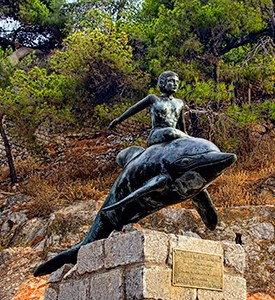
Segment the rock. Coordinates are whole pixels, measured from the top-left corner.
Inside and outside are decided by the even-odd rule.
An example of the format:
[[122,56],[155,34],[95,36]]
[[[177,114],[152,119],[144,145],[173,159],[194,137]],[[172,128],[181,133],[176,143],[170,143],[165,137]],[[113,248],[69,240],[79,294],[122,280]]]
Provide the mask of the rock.
[[18,194],[13,196],[12,196],[7,199],[4,205],[5,205],[6,208],[8,208],[12,206],[16,206],[20,205],[24,203],[26,203],[30,200],[29,197],[23,194]]
[[261,222],[263,223],[258,223],[251,226],[250,231],[253,239],[254,238],[260,240],[274,240],[274,227],[271,223]]
[[70,264],[66,264],[64,265],[60,268],[51,274],[49,278],[48,279],[48,283],[53,283],[60,282],[64,275],[71,270],[74,266],[75,265]]

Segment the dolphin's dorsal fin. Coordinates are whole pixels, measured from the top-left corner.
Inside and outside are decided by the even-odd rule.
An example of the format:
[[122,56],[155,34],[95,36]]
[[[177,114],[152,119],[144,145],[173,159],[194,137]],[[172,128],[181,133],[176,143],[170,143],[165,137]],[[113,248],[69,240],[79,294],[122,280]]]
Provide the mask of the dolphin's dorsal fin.
[[115,209],[126,205],[151,192],[157,191],[158,190],[159,191],[165,187],[169,179],[170,178],[166,175],[159,175],[152,178],[143,185],[143,186],[131,193],[127,196],[118,202],[108,206],[102,208],[102,211],[106,211]]
[[218,220],[218,218],[217,213],[210,196],[206,189],[204,189],[198,194],[194,197],[193,196],[192,201],[197,211],[201,217],[204,223],[210,230],[214,230],[216,227]]
[[146,150],[142,147],[138,146],[131,146],[119,152],[116,158],[116,161],[119,166],[123,168],[124,167],[131,161],[145,151]]

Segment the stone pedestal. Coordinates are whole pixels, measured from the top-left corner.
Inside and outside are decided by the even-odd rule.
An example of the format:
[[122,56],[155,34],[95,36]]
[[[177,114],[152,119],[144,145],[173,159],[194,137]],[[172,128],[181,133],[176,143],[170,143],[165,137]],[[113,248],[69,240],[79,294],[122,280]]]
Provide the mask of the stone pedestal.
[[[141,300],[145,299],[158,300],[246,300],[246,284],[243,274],[245,267],[245,255],[241,246],[233,244],[206,240],[147,230],[124,233],[116,233],[107,239],[94,242],[84,246],[79,250],[77,263],[72,269],[67,265],[53,273],[49,279],[50,285],[45,291],[45,300]],[[222,291],[218,291],[194,287],[190,288],[172,285],[172,254],[174,249],[179,249],[189,251],[223,256],[223,271],[224,285]]]

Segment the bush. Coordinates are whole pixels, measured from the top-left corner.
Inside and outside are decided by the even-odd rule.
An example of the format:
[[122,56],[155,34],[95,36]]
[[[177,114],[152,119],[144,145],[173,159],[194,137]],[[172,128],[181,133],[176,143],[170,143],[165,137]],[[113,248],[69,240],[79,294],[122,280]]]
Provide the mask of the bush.
[[48,74],[47,70],[42,68],[35,67],[29,71],[16,70],[10,80],[11,84],[4,89],[0,89],[0,96],[3,100],[0,104],[0,110],[4,112],[16,125],[17,133],[24,137],[31,137],[34,133],[39,124],[63,123],[74,122],[70,111],[71,107],[70,99],[74,93],[72,81],[67,77],[63,75],[59,75],[54,73]]
[[139,93],[144,93],[143,89],[148,83],[148,76],[144,73],[138,70],[132,58],[132,49],[128,44],[128,38],[126,34],[117,30],[115,26],[111,22],[107,22],[106,27],[101,30],[96,29],[83,32],[78,32],[69,36],[64,42],[64,51],[57,51],[51,59],[51,67],[53,71],[73,79],[76,84],[76,90],[77,96],[74,100],[74,108],[85,114],[85,110],[88,110],[97,104],[107,103],[111,103],[117,100],[121,101],[123,99],[137,97]]
[[[113,120],[118,117],[130,107],[134,104],[130,102],[123,102],[121,103],[115,103],[112,105],[108,105],[104,104],[95,106],[93,114],[93,119],[95,120],[95,124],[101,126],[107,126]],[[141,123],[145,125],[149,125],[151,121],[150,116],[150,115],[147,110],[144,110],[131,117],[131,120],[134,121]]]

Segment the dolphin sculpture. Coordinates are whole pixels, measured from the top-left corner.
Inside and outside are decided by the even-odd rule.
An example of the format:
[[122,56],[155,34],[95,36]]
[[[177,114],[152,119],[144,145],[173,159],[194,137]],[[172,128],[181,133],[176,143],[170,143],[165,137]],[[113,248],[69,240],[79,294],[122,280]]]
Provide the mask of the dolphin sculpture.
[[215,229],[218,220],[216,210],[206,189],[209,184],[236,161],[236,154],[222,152],[209,140],[187,136],[169,142],[152,145],[145,150],[140,147],[130,147],[121,151],[117,157],[117,161],[123,168],[105,201],[98,213],[92,226],[86,237],[82,242],[70,249],[39,265],[34,272],[34,276],[39,276],[51,273],[66,263],[76,263],[78,250],[84,245],[96,240],[107,238],[113,230],[121,230],[124,225],[137,222],[146,216],[162,208],[191,199],[194,205],[206,226],[211,230]]

